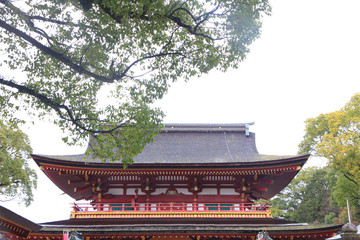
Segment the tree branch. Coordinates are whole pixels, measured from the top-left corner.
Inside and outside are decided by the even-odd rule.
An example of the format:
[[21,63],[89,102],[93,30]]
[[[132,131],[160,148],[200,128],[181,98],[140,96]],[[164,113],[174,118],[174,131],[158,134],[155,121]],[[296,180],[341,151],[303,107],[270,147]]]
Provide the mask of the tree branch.
[[53,38],[48,36],[46,32],[42,29],[38,27],[36,27],[31,18],[25,13],[20,9],[12,4],[10,1],[4,0],[0,0],[0,2],[9,8],[17,14],[19,14],[25,21],[29,28],[33,30],[36,33],[44,37],[51,46],[52,44],[51,40],[52,41],[56,42]]
[[[207,21],[210,15],[213,15],[219,9],[220,5],[220,2],[214,9],[201,15],[197,17],[194,16],[188,9],[181,6],[175,9],[174,9],[177,4],[173,7],[171,11],[164,16],[173,21],[179,26],[185,28],[190,33],[197,36],[201,36],[207,39],[214,40],[216,40],[215,39],[208,35],[201,32],[200,27],[200,25]],[[174,14],[179,11],[183,11],[187,13],[194,22],[195,26],[194,27],[188,24],[186,24],[178,17],[174,16]]]
[[179,17],[175,17],[175,16],[170,15],[168,16],[164,16],[171,20],[179,26],[186,29],[188,32],[194,35],[199,36],[212,40],[214,40],[211,36],[201,33],[200,33],[196,31],[198,29],[194,29],[191,25],[185,24],[184,21],[183,23]]
[[1,27],[21,38],[27,41],[33,45],[46,54],[51,56],[68,66],[73,70],[78,73],[87,75],[103,82],[112,83],[117,79],[115,78],[111,78],[99,75],[92,72],[84,68],[80,65],[76,64],[68,58],[63,55],[44,45],[38,41],[27,34],[13,27],[5,22],[1,20],[0,21],[0,27]]
[[[161,17],[164,17],[174,22],[179,26],[183,28],[187,29],[188,32],[194,35],[203,37],[208,39],[215,40],[210,36],[197,31],[199,29],[199,25],[207,20],[208,16],[217,10],[219,6],[218,5],[215,9],[200,16],[201,17],[195,18],[193,15],[188,9],[181,7],[175,9],[168,14],[168,13]],[[173,15],[178,11],[185,11],[193,20],[196,23],[198,19],[205,15],[205,18],[201,21],[197,23],[195,27],[192,26],[184,23],[180,18]],[[120,24],[122,23],[122,16],[119,16],[113,13],[110,8],[109,8],[104,5],[102,0],[98,2],[98,4],[101,9],[115,21]],[[150,21],[149,17],[145,15],[146,11],[144,11],[144,13],[136,18],[141,20]],[[131,19],[135,19],[137,15],[136,13],[132,12],[131,11],[129,15]]]
[[[60,118],[64,120],[69,121],[75,125],[78,128],[84,131],[89,132],[94,134],[99,133],[110,133],[122,127],[123,127],[124,124],[118,124],[117,126],[107,130],[96,130],[90,129],[86,127],[79,122],[82,120],[90,120],[91,122],[91,119],[78,118],[75,118],[72,111],[68,106],[61,104],[57,103],[53,100],[42,94],[37,92],[34,90],[22,85],[17,84],[11,81],[6,80],[2,78],[0,78],[0,84],[13,88],[17,89],[20,93],[24,93],[26,94],[34,97],[47,106],[51,107],[54,110],[59,114]],[[63,110],[64,110],[68,116],[69,117],[65,117],[62,111]]]
[[173,55],[180,55],[186,57],[179,52],[169,52],[156,54],[154,55],[146,56],[136,60],[132,63],[120,74],[116,74],[112,77],[108,77],[96,74],[86,69],[80,65],[75,63],[71,60],[65,56],[44,45],[38,41],[27,34],[13,27],[0,19],[0,26],[8,31],[13,33],[17,36],[27,41],[36,47],[41,51],[46,54],[51,56],[69,67],[76,72],[80,74],[84,74],[88,76],[92,77],[100,81],[108,83],[112,83],[117,80],[119,80],[126,76],[126,73],[136,64],[144,60],[153,58],[166,56]]
[[343,170],[342,172],[343,174],[347,179],[355,184],[356,184],[357,187],[358,185],[356,181],[352,179],[347,175],[349,173],[345,173]]
[[[126,73],[135,65],[139,62],[145,60],[145,59],[149,59],[153,58],[166,56],[173,55],[180,55],[184,57],[186,57],[186,56],[178,52],[168,52],[164,53],[159,53],[154,55],[146,56],[142,58],[136,60],[129,65],[123,72],[121,76],[127,76]],[[128,77],[130,77],[129,75]]]
[[[98,2],[98,6],[108,15],[115,21],[120,24],[122,23],[122,16],[121,16],[114,14],[110,8],[106,7],[102,0],[101,0]],[[145,15],[146,13],[145,9],[143,13],[143,14],[138,17],[142,20],[149,21],[150,19]],[[135,17],[134,16],[138,15],[135,12],[130,12],[129,14],[130,18],[135,19]]]

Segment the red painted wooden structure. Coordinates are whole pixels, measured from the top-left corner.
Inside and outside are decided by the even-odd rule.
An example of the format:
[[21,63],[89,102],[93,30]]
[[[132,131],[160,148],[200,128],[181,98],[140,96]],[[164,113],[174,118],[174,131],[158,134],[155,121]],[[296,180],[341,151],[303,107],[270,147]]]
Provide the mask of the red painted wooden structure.
[[87,202],[76,202],[71,213],[71,218],[65,221],[49,223],[39,232],[30,234],[30,239],[59,240],[61,230],[75,228],[84,234],[85,240],[107,239],[156,240],[175,238],[187,240],[238,239],[254,239],[257,233],[266,227],[273,239],[324,239],[334,234],[341,226],[311,226],[304,224],[292,223],[272,218],[268,204],[257,200],[268,200],[284,188],[299,171],[308,159],[309,155],[295,156],[282,156],[262,155],[257,152],[254,133],[249,132],[249,124],[168,124],[156,138],[155,142],[147,145],[142,153],[135,158],[133,164],[124,169],[121,162],[105,162],[84,154],[55,156],[33,155],[33,159],[50,179],[67,194],[77,200],[87,200]]

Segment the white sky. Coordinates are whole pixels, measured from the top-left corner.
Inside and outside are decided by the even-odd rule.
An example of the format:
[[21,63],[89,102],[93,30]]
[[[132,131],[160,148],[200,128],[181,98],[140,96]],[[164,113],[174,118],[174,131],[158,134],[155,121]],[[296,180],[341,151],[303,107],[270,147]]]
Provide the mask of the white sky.
[[[239,69],[223,73],[213,72],[199,79],[193,79],[187,83],[179,82],[174,84],[167,95],[158,103],[167,114],[164,122],[175,123],[227,123],[256,122],[250,130],[256,133],[258,150],[261,154],[288,155],[296,154],[298,145],[304,133],[304,121],[310,117],[340,109],[360,88],[360,1],[356,0],[270,0],[273,10],[272,16],[265,18],[261,37],[251,47],[251,51]],[[38,223],[65,219],[69,218],[72,199],[62,193],[44,174],[39,171],[39,180],[34,203],[28,208],[12,203],[0,203],[30,220]],[[82,153],[85,149],[68,147],[61,142],[62,133],[49,124],[40,123],[28,129],[24,129],[30,136],[34,152],[40,154],[67,154]]]

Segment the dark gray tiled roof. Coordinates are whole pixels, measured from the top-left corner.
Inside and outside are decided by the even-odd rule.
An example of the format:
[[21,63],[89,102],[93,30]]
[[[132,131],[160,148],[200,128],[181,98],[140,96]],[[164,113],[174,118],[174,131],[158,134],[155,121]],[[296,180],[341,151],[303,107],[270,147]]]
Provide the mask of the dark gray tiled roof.
[[[165,127],[159,135],[155,137],[155,142],[149,144],[144,148],[143,152],[134,158],[134,163],[142,164],[167,163],[165,164],[177,163],[191,164],[214,163],[231,163],[248,162],[269,161],[289,158],[295,156],[284,156],[262,155],[258,153],[255,141],[255,134],[248,131],[248,124],[166,124]],[[41,156],[60,160],[82,162],[82,161],[93,162],[101,162],[100,159],[87,158],[84,153],[77,155],[47,156]]]
[[[2,221],[5,223],[9,224],[10,225],[5,225],[4,223],[5,228],[7,227],[11,227],[12,224],[26,230],[26,234],[30,233],[32,231],[38,231],[41,227],[41,226],[17,214],[2,206],[0,206],[0,221]],[[5,229],[4,229],[5,231],[7,230]],[[22,234],[20,233],[19,233],[20,235]]]
[[157,218],[125,218],[119,219],[115,218],[111,219],[95,218],[90,219],[73,219],[47,223],[43,223],[43,228],[39,232],[44,234],[55,233],[61,234],[64,228],[75,228],[80,232],[84,234],[105,234],[103,233],[131,234],[135,233],[137,234],[146,232],[146,234],[173,233],[189,233],[193,234],[200,233],[208,233],[216,235],[226,234],[257,233],[265,228],[269,233],[276,234],[292,235],[301,234],[313,234],[317,232],[320,234],[325,234],[325,232],[336,232],[341,229],[342,225],[334,224],[311,224],[291,222],[282,219],[270,218],[182,218],[165,218],[161,219]]

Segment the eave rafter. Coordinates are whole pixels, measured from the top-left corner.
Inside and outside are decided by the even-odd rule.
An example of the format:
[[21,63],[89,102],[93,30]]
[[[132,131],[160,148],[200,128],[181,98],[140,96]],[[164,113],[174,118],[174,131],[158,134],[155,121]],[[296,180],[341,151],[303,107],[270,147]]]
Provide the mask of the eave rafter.
[[59,175],[69,174],[72,175],[99,175],[103,176],[118,175],[141,175],[145,176],[149,175],[153,175],[157,176],[162,175],[187,175],[191,176],[210,175],[277,175],[286,172],[300,171],[301,166],[293,165],[295,166],[276,167],[245,169],[240,168],[235,170],[233,168],[225,169],[198,169],[194,170],[182,169],[168,169],[160,170],[138,169],[113,169],[91,168],[77,168],[61,166],[49,165],[41,165],[41,170],[53,172],[58,172]]
[[[37,163],[44,172],[65,192],[76,199],[85,199],[92,200],[106,197],[108,190],[117,184],[122,184],[121,187],[126,188],[125,184],[132,184],[139,185],[139,189],[150,195],[160,183],[159,187],[167,187],[175,182],[172,179],[179,181],[188,186],[190,192],[196,195],[203,188],[218,188],[218,193],[220,188],[233,188],[240,196],[245,201],[250,201],[261,198],[268,199],[282,189],[280,182],[291,180],[301,168],[305,160],[301,158],[298,159],[294,159],[269,162],[253,163],[245,163],[209,164],[198,165],[186,164],[177,165],[165,164],[152,165],[136,164],[131,165],[126,169],[122,168],[120,164],[107,164],[74,162],[46,159],[36,159]],[[236,179],[242,179],[246,180],[246,184],[235,185]],[[144,184],[146,178],[153,179],[148,185]],[[196,177],[198,182],[194,184],[194,177]],[[101,185],[96,181],[101,178]],[[220,187],[219,183],[225,185]],[[155,181],[157,184],[150,184]]]
[[[117,233],[107,234],[101,233],[101,234],[93,232],[83,234],[85,240],[90,239],[102,239],[106,236],[107,239],[124,240],[141,240],[162,239],[166,238],[190,240],[209,240],[213,239],[224,240],[249,239],[255,239],[258,231],[248,231],[250,232],[228,233],[197,233],[193,232],[189,233],[150,233],[136,234],[126,233],[121,234]],[[288,232],[284,231],[282,232],[269,230],[271,232],[270,236],[275,239],[290,239],[288,240],[296,239],[300,240],[309,239],[325,239],[334,236],[334,232],[338,229],[330,229],[326,231],[301,232]],[[51,233],[42,234],[40,233],[34,233],[29,236],[28,240],[43,240],[47,239],[54,240],[62,240],[62,232],[59,230],[57,234]],[[16,237],[11,237],[11,239],[16,239]]]
[[0,232],[3,231],[12,233],[18,236],[20,236],[26,238],[31,232],[31,230],[18,225],[17,224],[10,221],[6,219],[4,219],[0,217]]

